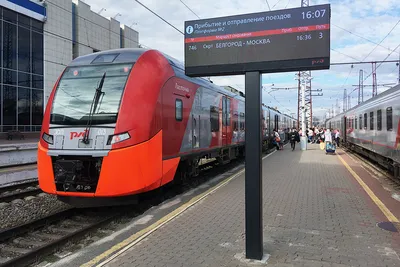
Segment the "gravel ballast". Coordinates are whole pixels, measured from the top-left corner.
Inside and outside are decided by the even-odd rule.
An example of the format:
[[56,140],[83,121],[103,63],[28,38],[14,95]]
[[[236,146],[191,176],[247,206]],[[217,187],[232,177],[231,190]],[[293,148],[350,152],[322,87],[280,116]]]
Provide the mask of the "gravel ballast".
[[26,223],[30,222],[37,219],[42,218],[48,215],[53,214],[72,207],[58,200],[57,200],[56,196],[47,194],[46,193],[42,193],[33,198],[29,197],[27,199],[23,199],[9,203],[0,203],[0,230],[2,230],[20,225]]

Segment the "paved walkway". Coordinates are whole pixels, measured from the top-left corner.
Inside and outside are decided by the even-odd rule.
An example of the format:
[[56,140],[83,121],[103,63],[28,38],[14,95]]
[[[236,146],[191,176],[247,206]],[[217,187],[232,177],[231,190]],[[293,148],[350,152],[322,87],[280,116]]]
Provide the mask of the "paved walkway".
[[[308,150],[304,152],[297,150],[293,152],[287,147],[282,151],[278,151],[263,161],[264,243],[265,254],[268,258],[266,263],[248,262],[244,257],[244,174],[235,179],[186,211],[110,262],[105,266],[283,266],[330,266],[335,267],[358,266],[400,266],[400,247],[399,234],[383,230],[375,225],[379,222],[388,220],[342,163],[337,155],[327,155],[316,145],[310,145]],[[338,150],[345,160],[351,161],[342,151]],[[350,166],[357,163],[351,162]]]

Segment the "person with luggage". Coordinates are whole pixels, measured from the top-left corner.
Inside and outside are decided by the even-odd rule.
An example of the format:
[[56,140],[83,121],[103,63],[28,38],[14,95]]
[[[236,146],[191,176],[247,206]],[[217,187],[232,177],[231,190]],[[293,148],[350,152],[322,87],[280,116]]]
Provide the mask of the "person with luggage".
[[329,128],[328,128],[325,133],[325,145],[326,153],[334,153],[336,149],[335,145],[332,140],[333,140],[332,133]]
[[281,140],[279,134],[276,129],[273,129],[273,139],[272,143],[275,147],[276,145],[277,150],[281,149],[280,148],[279,143]]

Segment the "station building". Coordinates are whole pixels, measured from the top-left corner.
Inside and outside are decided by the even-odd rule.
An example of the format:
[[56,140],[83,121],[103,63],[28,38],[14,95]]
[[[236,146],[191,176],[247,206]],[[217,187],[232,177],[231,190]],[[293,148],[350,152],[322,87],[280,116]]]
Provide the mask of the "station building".
[[90,6],[84,2],[79,0],[47,0],[43,1],[15,0],[0,0],[0,16],[1,20],[0,35],[2,45],[0,59],[0,132],[6,132],[10,130],[18,130],[22,132],[36,132],[40,131],[43,114],[47,100],[56,81],[63,70],[73,59],[79,56],[104,50],[127,47],[131,48],[138,47],[139,43],[138,32],[112,18],[106,18],[91,10]]

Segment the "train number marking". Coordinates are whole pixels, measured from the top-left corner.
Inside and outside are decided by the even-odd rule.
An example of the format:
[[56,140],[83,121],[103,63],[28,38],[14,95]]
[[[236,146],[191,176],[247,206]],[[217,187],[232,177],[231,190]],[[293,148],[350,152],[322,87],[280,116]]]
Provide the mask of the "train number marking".
[[98,129],[97,135],[106,135],[106,130],[104,129]]
[[55,131],[55,135],[64,135],[64,129],[56,129]]

